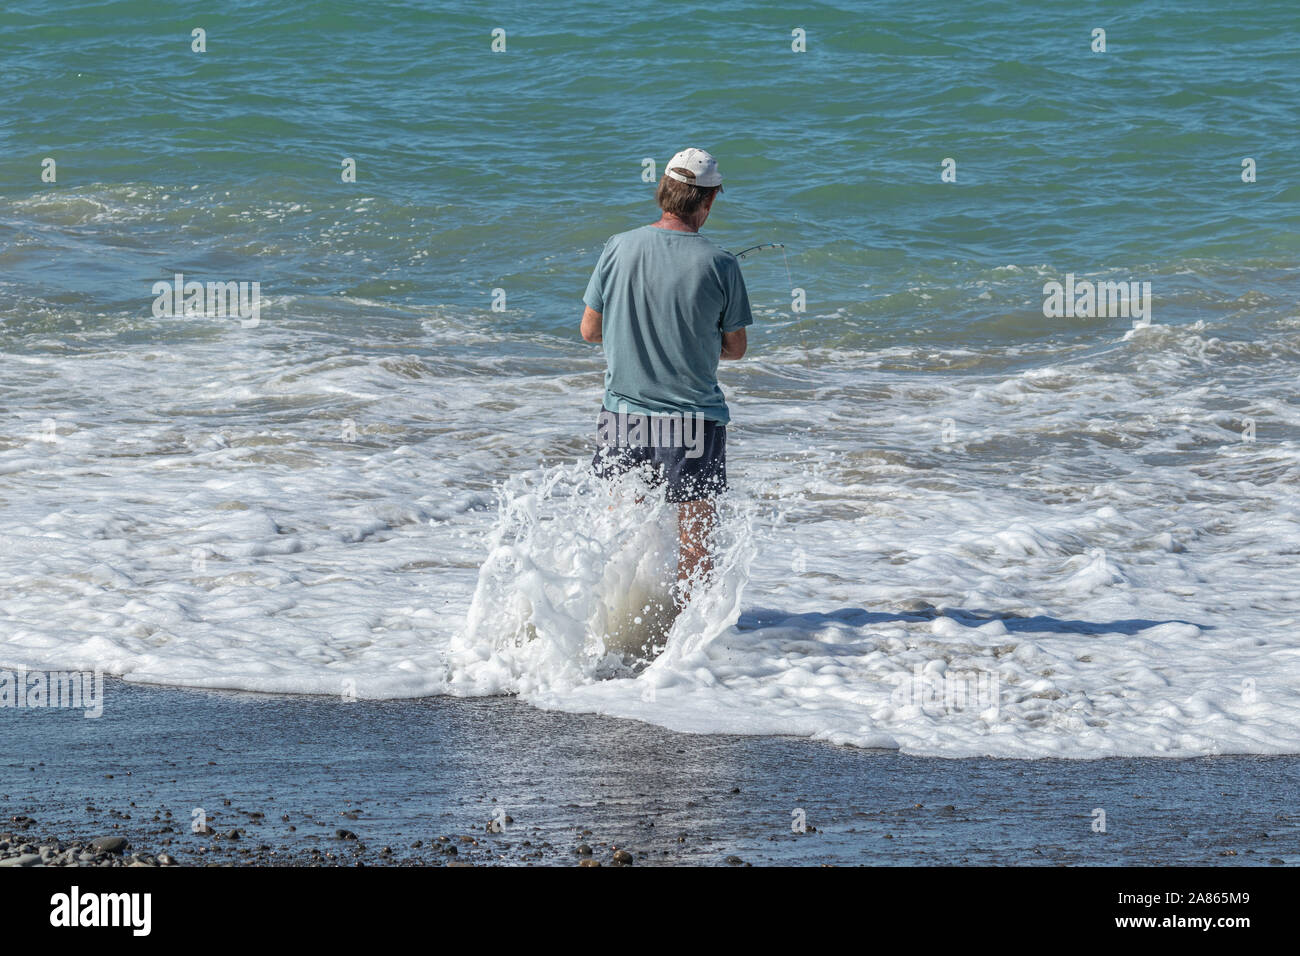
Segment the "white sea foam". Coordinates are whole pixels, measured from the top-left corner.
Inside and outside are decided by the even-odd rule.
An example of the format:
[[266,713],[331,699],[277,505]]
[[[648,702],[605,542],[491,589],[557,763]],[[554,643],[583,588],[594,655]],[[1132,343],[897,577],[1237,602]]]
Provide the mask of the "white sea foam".
[[[666,649],[650,667],[625,667],[623,636],[652,622],[671,575],[672,511],[655,496],[614,497],[585,474],[599,392],[599,360],[549,336],[524,337],[503,355],[486,322],[389,313],[344,336],[303,335],[317,302],[292,302],[299,329],[228,330],[173,352],[155,342],[44,353],[43,361],[8,364],[11,413],[0,430],[0,628],[0,665],[106,671],[140,682],[363,697],[514,693],[540,707],[632,717],[684,731],[781,734],[945,756],[991,754],[1016,757],[1300,752],[1300,609],[1296,570],[1299,413],[1284,398],[1295,379],[1296,333],[1283,328],[1246,342],[1216,338],[1206,326],[1148,328],[1092,351],[1011,346],[945,354],[933,347],[847,354],[774,349],[724,371],[737,419],[728,436],[732,492],[716,585],[671,625]],[[951,701],[952,688],[997,686],[995,700]],[[1255,440],[1243,439],[1242,419],[1255,420]]]
[[693,597],[682,614],[677,612],[672,591],[677,575],[677,507],[633,475],[607,486],[582,465],[547,469],[539,475],[518,475],[501,489],[500,511],[464,630],[453,640],[449,675],[452,688],[463,693],[563,694],[580,686],[634,673],[643,664],[651,664],[642,685],[657,687],[667,672],[692,665],[714,639],[736,624],[753,549],[751,518],[743,498],[729,498],[721,504],[714,536],[714,561],[707,581],[693,581]]

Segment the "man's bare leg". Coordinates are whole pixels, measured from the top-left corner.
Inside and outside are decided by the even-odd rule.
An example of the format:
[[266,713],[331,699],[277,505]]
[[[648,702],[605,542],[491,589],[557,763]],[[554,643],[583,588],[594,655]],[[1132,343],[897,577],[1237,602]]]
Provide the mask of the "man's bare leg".
[[714,503],[709,499],[679,503],[679,534],[680,540],[678,570],[679,603],[683,605],[689,600],[691,584],[701,583],[712,568],[712,558],[709,547],[709,541],[716,518]]

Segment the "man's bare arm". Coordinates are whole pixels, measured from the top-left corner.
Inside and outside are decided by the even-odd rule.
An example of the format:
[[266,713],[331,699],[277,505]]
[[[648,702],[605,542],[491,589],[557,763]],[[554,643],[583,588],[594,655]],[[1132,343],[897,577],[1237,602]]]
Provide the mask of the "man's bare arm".
[[596,343],[602,342],[602,313],[597,312],[589,307],[585,307],[581,322],[581,335],[586,342]]
[[722,333],[721,359],[732,360],[740,359],[745,355],[747,348],[747,332],[745,327],[733,332],[726,332]]

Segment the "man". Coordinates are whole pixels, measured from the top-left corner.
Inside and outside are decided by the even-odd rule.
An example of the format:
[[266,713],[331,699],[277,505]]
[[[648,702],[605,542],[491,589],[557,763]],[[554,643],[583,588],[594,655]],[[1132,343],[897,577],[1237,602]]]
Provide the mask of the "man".
[[710,571],[709,539],[715,520],[714,500],[726,487],[725,434],[730,415],[716,376],[719,359],[741,359],[747,350],[747,328],[753,320],[738,260],[699,233],[721,188],[722,178],[713,155],[690,147],[671,159],[655,195],[662,214],[658,222],[613,236],[606,244],[585,291],[581,331],[584,341],[603,344],[607,362],[603,407],[596,424],[600,443],[593,464],[598,474],[609,478],[635,468],[647,468],[653,480],[666,485],[666,499],[678,503],[680,543],[677,600],[684,605],[692,583],[701,582]]

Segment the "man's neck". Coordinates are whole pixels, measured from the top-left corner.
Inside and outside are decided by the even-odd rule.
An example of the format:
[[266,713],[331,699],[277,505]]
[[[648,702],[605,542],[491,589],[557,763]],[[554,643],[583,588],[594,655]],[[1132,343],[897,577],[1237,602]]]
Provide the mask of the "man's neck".
[[674,214],[664,212],[660,220],[652,224],[654,227],[675,231],[694,233],[698,231],[696,227],[682,219]]

